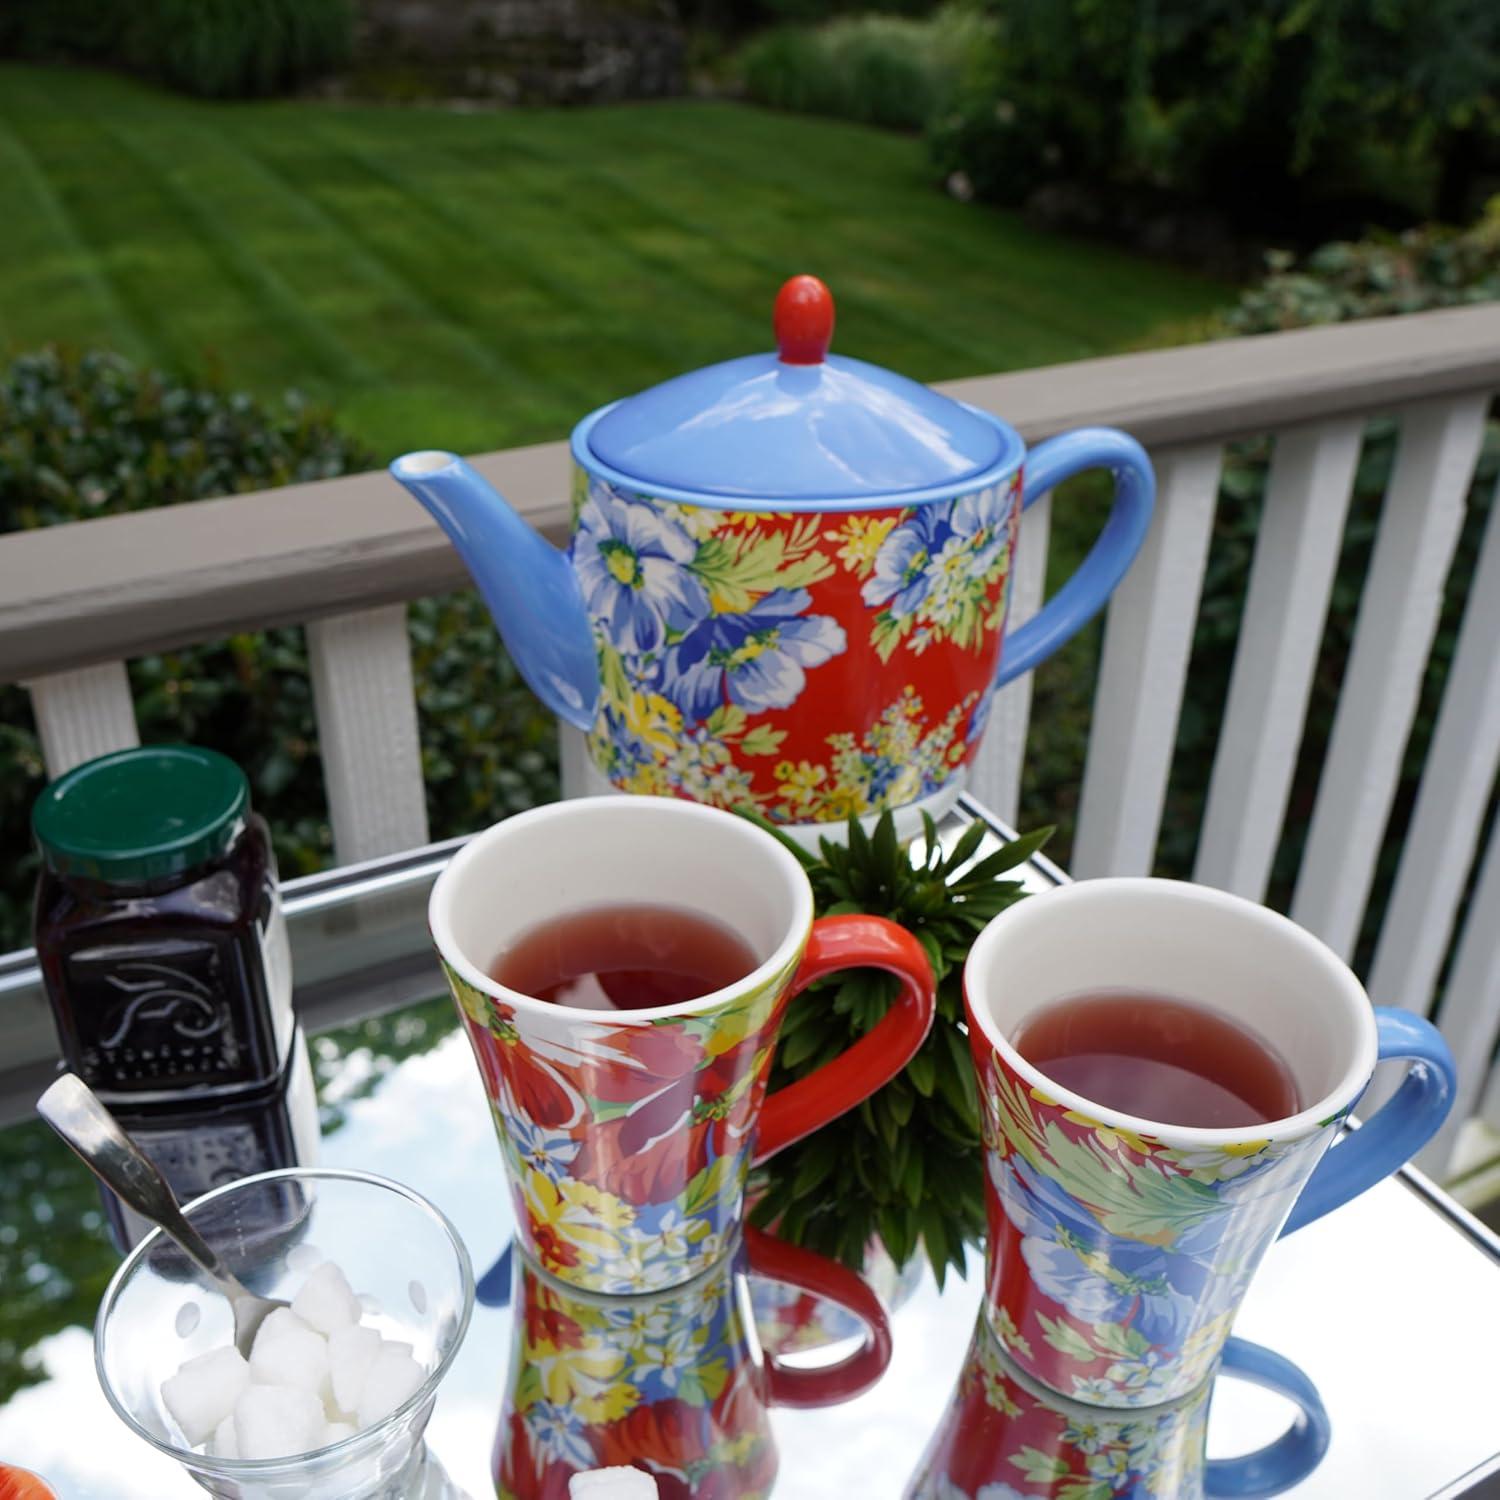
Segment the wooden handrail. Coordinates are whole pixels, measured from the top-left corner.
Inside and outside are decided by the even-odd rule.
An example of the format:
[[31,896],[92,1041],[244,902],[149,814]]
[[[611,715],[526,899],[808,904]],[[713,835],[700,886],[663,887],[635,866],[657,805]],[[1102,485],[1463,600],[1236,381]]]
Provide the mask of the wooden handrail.
[[[298,623],[441,591],[465,582],[464,571],[436,525],[381,471],[0,537],[0,681],[17,681],[278,624]],[[1417,398],[1500,388],[1500,306],[1494,304],[1105,358],[945,383],[940,390],[1005,416],[1031,441],[1071,426],[1106,424],[1124,427],[1149,446],[1220,441],[1338,415],[1376,413]],[[525,515],[556,540],[564,531],[569,480],[566,444],[551,443],[488,454],[475,461]]]

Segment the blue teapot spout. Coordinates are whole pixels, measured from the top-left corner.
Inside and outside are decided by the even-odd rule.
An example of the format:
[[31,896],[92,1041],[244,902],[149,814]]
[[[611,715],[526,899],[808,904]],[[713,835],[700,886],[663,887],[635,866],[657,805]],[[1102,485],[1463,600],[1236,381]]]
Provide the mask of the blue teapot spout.
[[460,456],[442,451],[419,451],[399,457],[390,466],[390,472],[439,522],[475,580],[509,652],[532,689],[557,716],[585,730],[593,727],[600,690],[596,653],[588,614],[570,559],[525,523],[507,501]]

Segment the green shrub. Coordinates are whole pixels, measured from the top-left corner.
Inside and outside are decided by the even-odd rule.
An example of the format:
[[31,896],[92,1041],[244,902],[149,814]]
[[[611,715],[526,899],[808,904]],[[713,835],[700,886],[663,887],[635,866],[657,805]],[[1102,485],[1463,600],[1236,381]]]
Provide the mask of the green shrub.
[[762,34],[742,49],[738,62],[740,78],[750,98],[774,108],[832,116],[898,129],[920,129],[949,102],[960,85],[970,58],[982,54],[993,25],[966,4],[956,3],[923,20],[874,14],[835,20],[817,28],[783,27]]
[[352,46],[353,14],[351,0],[131,0],[12,0],[7,17],[0,21],[0,52],[30,57],[65,57],[125,67],[158,79],[179,91],[211,97],[246,97],[285,91],[344,66]]
[[768,25],[782,24],[815,25],[852,12],[869,13],[874,12],[919,15],[928,13],[937,7],[939,0],[676,0],[677,12],[690,32],[720,36],[742,35]]
[[1377,235],[1360,242],[1333,242],[1311,253],[1300,266],[1284,251],[1268,256],[1268,275],[1258,284],[1248,289],[1223,319],[1230,332],[1250,334],[1369,317],[1414,312],[1500,299],[1500,198],[1492,198],[1479,222],[1464,231],[1427,224],[1398,235]]
[[1019,205],[1043,185],[1060,184],[1093,197],[1104,222],[1133,208],[1211,209],[1240,231],[1315,242],[1330,233],[1428,216],[1462,220],[1474,212],[1474,191],[1500,164],[1500,9],[1489,0],[1388,0],[1378,5],[1349,5],[1343,0],[1266,0],[1253,6],[1202,0],[1144,7],[1136,0],[985,0],[1002,27],[971,87],[933,125],[932,148],[939,173],[965,172],[981,196]]
[[[326,413],[290,397],[278,412],[243,394],[145,371],[109,354],[64,352],[54,348],[23,356],[0,375],[0,532],[323,478],[373,466],[373,456],[339,432]],[[246,768],[256,806],[271,820],[284,875],[317,869],[331,850],[303,632],[282,628],[140,659],[129,666],[142,740],[192,740],[224,751]],[[556,794],[553,726],[501,651],[481,602],[468,592],[413,603],[410,614],[429,814],[435,837],[460,832]],[[34,863],[30,853],[29,808],[45,777],[25,692],[10,685],[0,690],[0,951],[26,941]]]

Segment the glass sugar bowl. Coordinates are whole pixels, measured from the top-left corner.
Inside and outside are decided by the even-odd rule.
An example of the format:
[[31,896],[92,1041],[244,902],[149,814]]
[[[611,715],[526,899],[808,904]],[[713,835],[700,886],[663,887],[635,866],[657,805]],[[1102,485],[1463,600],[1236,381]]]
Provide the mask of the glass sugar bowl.
[[375,1424],[318,1450],[282,1458],[240,1459],[217,1457],[190,1444],[163,1397],[162,1386],[188,1360],[233,1343],[233,1317],[228,1303],[160,1230],[153,1231],[120,1266],[105,1293],[95,1326],[95,1364],[106,1396],[118,1415],[143,1439],[181,1464],[200,1486],[223,1500],[463,1500],[422,1438],[441,1382],[462,1342],[472,1312],[474,1285],[468,1253],[449,1220],[418,1194],[394,1182],[364,1173],[327,1168],[267,1172],[217,1189],[185,1207],[186,1217],[252,1292],[290,1301],[316,1266],[328,1260],[341,1268],[361,1302],[361,1322],[408,1346],[424,1373],[420,1386]]

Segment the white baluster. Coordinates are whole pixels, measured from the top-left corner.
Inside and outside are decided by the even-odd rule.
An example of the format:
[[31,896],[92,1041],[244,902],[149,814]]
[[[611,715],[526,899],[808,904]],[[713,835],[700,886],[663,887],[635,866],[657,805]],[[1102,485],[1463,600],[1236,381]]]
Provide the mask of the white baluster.
[[1380,530],[1362,598],[1351,657],[1343,683],[1312,822],[1292,905],[1292,916],[1347,958],[1353,950],[1442,602],[1443,587],[1461,525],[1465,498],[1479,449],[1488,397],[1472,395],[1414,405],[1404,415],[1395,466],[1383,508]]
[[1419,793],[1371,969],[1369,989],[1378,1002],[1428,1013],[1476,849],[1500,758],[1500,507],[1492,511],[1466,607],[1435,730],[1423,768]]
[[405,605],[392,605],[324,619],[308,625],[307,634],[315,706],[335,850],[340,863],[352,863],[428,842],[428,832]]
[[1154,458],[1158,480],[1157,508],[1144,546],[1116,593],[1109,609],[1071,870],[1076,877],[1149,873],[1153,862],[1218,491],[1222,454],[1218,444],[1171,449]]
[[1500,828],[1490,838],[1436,1021],[1452,1049],[1458,1069],[1457,1099],[1442,1129],[1418,1158],[1419,1166],[1440,1178],[1448,1165],[1459,1129],[1479,1105],[1491,1072],[1491,1061],[1500,1032]]
[[1276,440],[1225,713],[1220,733],[1194,874],[1195,879],[1259,902],[1264,896],[1284,817],[1364,429],[1364,420],[1357,417],[1284,432]]
[[48,774],[51,779],[88,760],[111,751],[137,746],[140,742],[126,665],[118,661],[37,678],[27,683]]

